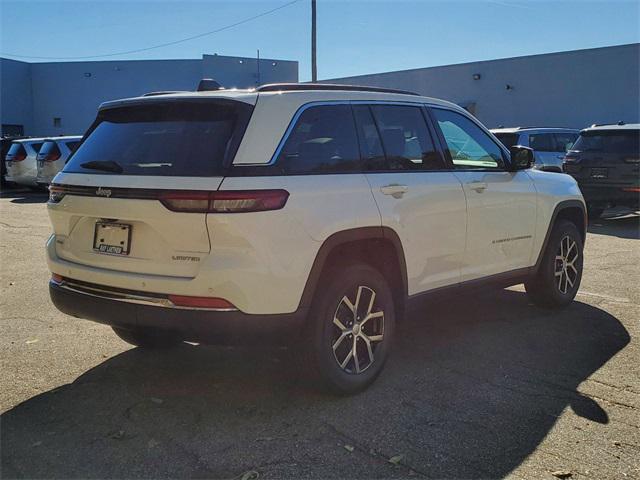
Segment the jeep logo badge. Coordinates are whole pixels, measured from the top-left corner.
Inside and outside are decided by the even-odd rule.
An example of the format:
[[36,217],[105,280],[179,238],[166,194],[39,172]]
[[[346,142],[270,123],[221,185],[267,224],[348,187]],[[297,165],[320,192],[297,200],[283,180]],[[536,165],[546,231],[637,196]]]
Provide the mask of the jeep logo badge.
[[104,189],[101,187],[99,187],[96,191],[96,195],[99,196],[110,197],[112,193],[113,192],[109,189]]

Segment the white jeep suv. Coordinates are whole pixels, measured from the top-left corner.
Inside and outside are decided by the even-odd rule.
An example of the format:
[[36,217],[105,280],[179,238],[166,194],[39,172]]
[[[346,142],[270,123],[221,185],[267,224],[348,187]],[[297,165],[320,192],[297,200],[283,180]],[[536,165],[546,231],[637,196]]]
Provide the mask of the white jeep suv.
[[287,341],[303,335],[311,369],[337,392],[352,393],[369,385],[380,372],[391,349],[396,324],[407,307],[437,292],[458,292],[484,283],[500,287],[523,283],[534,302],[553,307],[568,305],[576,294],[581,278],[586,224],[585,203],[573,177],[531,170],[532,151],[516,145],[509,151],[472,116],[451,103],[404,92],[365,87],[301,84],[266,85],[253,90],[208,90],[203,91],[164,93],[105,103],[78,148],[51,184],[48,208],[54,231],[46,246],[51,273],[50,292],[54,305],[66,314],[110,325],[122,339],[142,347],[167,347],[186,340],[208,343]]

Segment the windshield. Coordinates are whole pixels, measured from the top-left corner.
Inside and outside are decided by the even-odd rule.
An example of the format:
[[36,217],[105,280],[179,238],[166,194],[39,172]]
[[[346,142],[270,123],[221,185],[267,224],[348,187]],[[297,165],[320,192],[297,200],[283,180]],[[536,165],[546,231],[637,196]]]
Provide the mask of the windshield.
[[624,131],[620,130],[615,131],[601,131],[583,132],[573,146],[571,150],[586,152],[592,151],[597,152],[614,153],[628,155],[638,155],[640,152],[640,130],[628,130]]
[[130,175],[177,176],[218,176],[232,159],[249,117],[252,107],[241,102],[216,100],[201,102],[177,102],[120,107],[100,112],[86,139],[78,148],[63,170],[70,173],[114,173]]

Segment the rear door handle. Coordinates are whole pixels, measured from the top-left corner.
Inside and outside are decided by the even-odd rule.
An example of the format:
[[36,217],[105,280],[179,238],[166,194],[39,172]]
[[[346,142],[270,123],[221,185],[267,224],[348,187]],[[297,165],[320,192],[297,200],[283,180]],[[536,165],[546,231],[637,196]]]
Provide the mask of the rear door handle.
[[396,198],[401,198],[408,190],[408,186],[404,185],[394,184],[383,186],[380,189],[381,193],[385,195],[390,195]]
[[482,193],[488,186],[489,185],[485,182],[469,182],[468,184],[467,182],[467,187],[472,190],[474,190],[479,193]]

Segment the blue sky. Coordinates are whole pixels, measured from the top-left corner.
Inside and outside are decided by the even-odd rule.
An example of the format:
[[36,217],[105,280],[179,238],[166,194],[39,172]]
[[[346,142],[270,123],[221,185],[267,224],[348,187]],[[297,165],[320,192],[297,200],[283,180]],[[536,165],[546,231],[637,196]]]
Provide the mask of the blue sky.
[[[354,1],[318,0],[318,73],[319,79],[541,53],[640,42],[640,2],[619,0],[607,1],[553,1],[514,0],[436,1]],[[0,52],[43,57],[63,57],[97,55],[143,48],[180,39],[229,25],[285,4],[292,0],[270,1],[45,1],[0,1]],[[100,58],[95,60],[186,58],[199,58],[204,53],[240,56],[255,56],[258,47],[262,57],[300,60],[300,80],[310,80],[310,0],[299,1],[268,15],[219,33],[175,45],[134,54]],[[46,60],[11,57],[18,60],[41,61]]]

